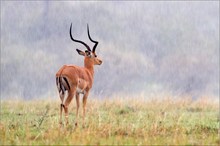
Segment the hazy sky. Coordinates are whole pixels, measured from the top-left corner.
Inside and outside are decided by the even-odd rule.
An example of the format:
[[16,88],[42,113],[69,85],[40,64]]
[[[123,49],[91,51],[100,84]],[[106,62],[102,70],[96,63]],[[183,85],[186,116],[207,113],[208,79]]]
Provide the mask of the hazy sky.
[[59,68],[64,64],[75,64],[81,66],[83,65],[83,58],[76,53],[75,49],[78,48],[84,50],[84,46],[71,41],[69,35],[69,29],[71,22],[73,25],[72,35],[76,38],[87,42],[90,46],[94,45],[88,39],[86,27],[88,22],[92,38],[99,41],[97,49],[97,53],[103,60],[103,65],[95,67],[95,80],[91,95],[91,98],[100,97],[98,98],[125,97],[152,97],[157,96],[162,98],[166,96],[177,96],[181,97],[186,96],[197,98],[202,96],[219,97],[219,2],[215,1],[209,2],[201,1],[171,1],[167,2],[159,1],[155,2],[151,1],[107,2],[82,2],[66,1],[62,2],[54,1],[1,1],[1,97],[5,99],[10,98],[22,98],[26,99],[37,98],[58,98],[58,95],[55,83],[55,75]]

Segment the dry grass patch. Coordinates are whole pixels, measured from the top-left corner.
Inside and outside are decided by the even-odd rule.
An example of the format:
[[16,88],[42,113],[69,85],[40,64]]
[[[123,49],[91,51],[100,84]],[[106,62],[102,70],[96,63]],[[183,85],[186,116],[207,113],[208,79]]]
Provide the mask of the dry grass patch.
[[4,145],[8,144],[9,145],[13,144],[18,145],[25,144],[29,145],[52,144],[75,144],[106,145],[119,144],[123,145],[128,144],[142,144],[146,145],[159,144],[184,145],[205,144],[219,144],[219,137],[218,133],[219,127],[219,104],[216,102],[211,102],[206,98],[195,101],[189,99],[179,100],[172,100],[172,98],[161,100],[127,99],[122,98],[118,99],[109,99],[103,100],[93,99],[89,99],[87,107],[86,127],[82,129],[82,116],[79,120],[79,125],[76,129],[74,125],[75,113],[75,100],[70,109],[70,125],[59,128],[59,101],[1,101],[0,144]]

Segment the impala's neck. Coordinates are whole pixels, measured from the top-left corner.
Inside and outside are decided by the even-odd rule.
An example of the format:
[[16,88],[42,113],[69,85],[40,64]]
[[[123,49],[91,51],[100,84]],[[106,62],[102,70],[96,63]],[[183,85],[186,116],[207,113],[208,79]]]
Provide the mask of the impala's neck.
[[93,63],[89,58],[85,57],[84,62],[84,67],[88,69],[90,72],[93,78],[94,74],[94,64]]

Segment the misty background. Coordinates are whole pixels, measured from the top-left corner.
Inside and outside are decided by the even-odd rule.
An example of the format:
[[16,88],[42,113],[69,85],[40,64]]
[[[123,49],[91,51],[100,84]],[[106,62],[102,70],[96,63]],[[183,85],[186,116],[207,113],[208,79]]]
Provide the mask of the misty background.
[[148,1],[110,2],[83,2],[67,1],[63,2],[53,1],[1,1],[1,99],[43,99],[50,98],[55,99],[59,98],[55,82],[55,74],[63,64],[74,64],[79,66],[83,66],[83,57],[78,55],[75,49],[85,50],[84,46],[80,44],[72,42],[69,35],[70,24],[73,23],[72,33],[74,38],[82,40],[93,46],[88,38],[86,25],[89,24],[91,37],[99,42],[96,50],[98,55],[103,61],[102,66],[95,66],[95,80],[89,98],[133,97],[138,99],[140,97],[146,98],[171,96],[172,97],[189,97],[196,99],[205,96],[215,99],[219,98],[219,1],[205,2],[194,1],[190,2],[178,1],[163,2],[159,1],[155,2]]

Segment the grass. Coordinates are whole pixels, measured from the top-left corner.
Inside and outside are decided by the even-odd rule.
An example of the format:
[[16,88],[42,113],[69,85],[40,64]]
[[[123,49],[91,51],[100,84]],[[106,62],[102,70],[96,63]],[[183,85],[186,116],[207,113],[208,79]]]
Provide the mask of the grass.
[[[148,100],[148,101],[136,99],[107,99],[109,100],[88,99],[86,125],[83,129],[82,124],[82,117],[79,118],[79,125],[76,129],[74,125],[75,111],[75,100],[71,103],[69,119],[70,125],[59,128],[59,101],[33,101],[1,101],[0,140],[0,145],[53,145],[66,144],[77,145],[81,144],[86,145],[157,145],[163,144],[172,145],[220,145],[219,134],[219,123],[220,119],[219,114],[219,107],[218,103],[212,103],[204,99],[195,101],[187,100],[176,100],[174,101],[170,99],[161,100]],[[80,106],[80,115],[82,115],[82,110]]]

